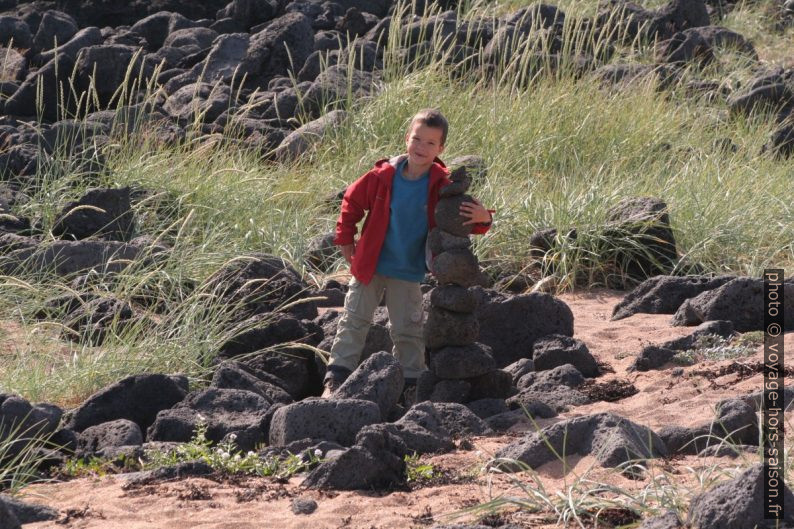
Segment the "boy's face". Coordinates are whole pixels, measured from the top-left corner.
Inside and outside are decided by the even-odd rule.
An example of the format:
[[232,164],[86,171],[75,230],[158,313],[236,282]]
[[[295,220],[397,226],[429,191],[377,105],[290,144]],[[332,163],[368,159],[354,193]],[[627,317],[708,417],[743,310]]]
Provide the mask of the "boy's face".
[[410,165],[419,167],[430,166],[433,162],[435,158],[443,152],[445,146],[441,143],[443,131],[440,128],[430,127],[416,121],[406,135],[406,150],[409,157],[408,161]]

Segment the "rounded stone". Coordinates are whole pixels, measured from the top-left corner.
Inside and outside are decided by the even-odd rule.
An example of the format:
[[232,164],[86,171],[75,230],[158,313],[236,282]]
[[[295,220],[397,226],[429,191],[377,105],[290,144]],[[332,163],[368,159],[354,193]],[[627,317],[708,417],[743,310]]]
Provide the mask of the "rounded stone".
[[475,311],[477,307],[477,297],[468,288],[456,285],[447,285],[434,288],[430,294],[430,302],[432,306],[454,312],[463,313],[471,313]]
[[464,346],[449,346],[431,352],[429,360],[428,367],[439,379],[465,379],[477,377],[493,371],[496,366],[489,347],[480,343],[474,343]]
[[464,237],[470,235],[473,229],[473,224],[462,224],[468,219],[460,214],[460,206],[465,202],[473,202],[472,196],[465,194],[461,194],[450,197],[440,199],[437,204],[434,213],[437,226],[443,230],[460,237]]
[[428,243],[430,251],[434,256],[446,251],[453,249],[469,249],[471,246],[471,240],[467,237],[458,237],[435,227],[428,233]]
[[439,198],[447,198],[463,194],[467,192],[470,185],[470,181],[466,180],[461,181],[455,181],[450,184],[445,186],[440,189],[439,194]]
[[479,334],[479,324],[475,315],[471,313],[462,313],[449,311],[441,308],[431,307],[424,329],[425,343],[431,350],[449,346],[463,346],[475,342]]
[[469,287],[478,284],[480,279],[478,261],[476,257],[470,250],[464,249],[453,249],[437,255],[433,261],[433,273],[437,280],[438,284],[456,284],[465,287]]
[[463,403],[468,400],[471,388],[471,384],[465,380],[443,379],[436,383],[428,400],[435,402],[446,402]]

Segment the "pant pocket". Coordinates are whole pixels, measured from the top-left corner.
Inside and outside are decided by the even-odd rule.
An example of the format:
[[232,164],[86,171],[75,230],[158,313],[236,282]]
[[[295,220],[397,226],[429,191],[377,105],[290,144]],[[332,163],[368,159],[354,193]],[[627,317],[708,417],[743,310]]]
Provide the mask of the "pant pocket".
[[352,278],[349,283],[344,306],[346,312],[355,313],[360,309],[362,296],[362,285],[356,278]]
[[414,290],[413,288],[407,297],[407,304],[405,318],[405,324],[410,327],[422,327],[424,322],[423,297],[421,290],[418,286]]

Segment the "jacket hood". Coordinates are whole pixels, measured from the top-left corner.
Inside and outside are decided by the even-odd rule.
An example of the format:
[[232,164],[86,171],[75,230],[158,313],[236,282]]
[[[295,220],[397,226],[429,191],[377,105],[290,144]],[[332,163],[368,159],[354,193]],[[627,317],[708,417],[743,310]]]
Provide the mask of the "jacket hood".
[[[380,160],[375,163],[379,176],[392,175],[391,171],[396,170],[397,165],[406,159],[408,155],[406,153],[389,158],[385,158]],[[441,159],[436,157],[429,171],[429,176],[432,182],[440,178],[445,177],[450,173]]]

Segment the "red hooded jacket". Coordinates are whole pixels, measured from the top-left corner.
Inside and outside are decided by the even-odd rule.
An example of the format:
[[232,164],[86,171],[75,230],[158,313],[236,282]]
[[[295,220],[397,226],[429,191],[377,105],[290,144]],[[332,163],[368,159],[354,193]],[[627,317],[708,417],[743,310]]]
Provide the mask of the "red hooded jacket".
[[[352,262],[351,272],[354,277],[365,284],[369,284],[375,272],[382,246],[384,242],[389,222],[392,185],[397,165],[407,154],[390,159],[379,160],[373,168],[350,185],[344,193],[340,215],[337,221],[334,244],[339,245],[353,244],[356,231],[356,224],[364,217],[365,211],[369,211],[363,225]],[[429,171],[429,182],[427,212],[429,231],[435,227],[434,211],[439,198],[439,190],[452,182],[447,177],[449,170],[437,157]],[[485,234],[491,226],[488,224],[474,224],[473,234]]]

